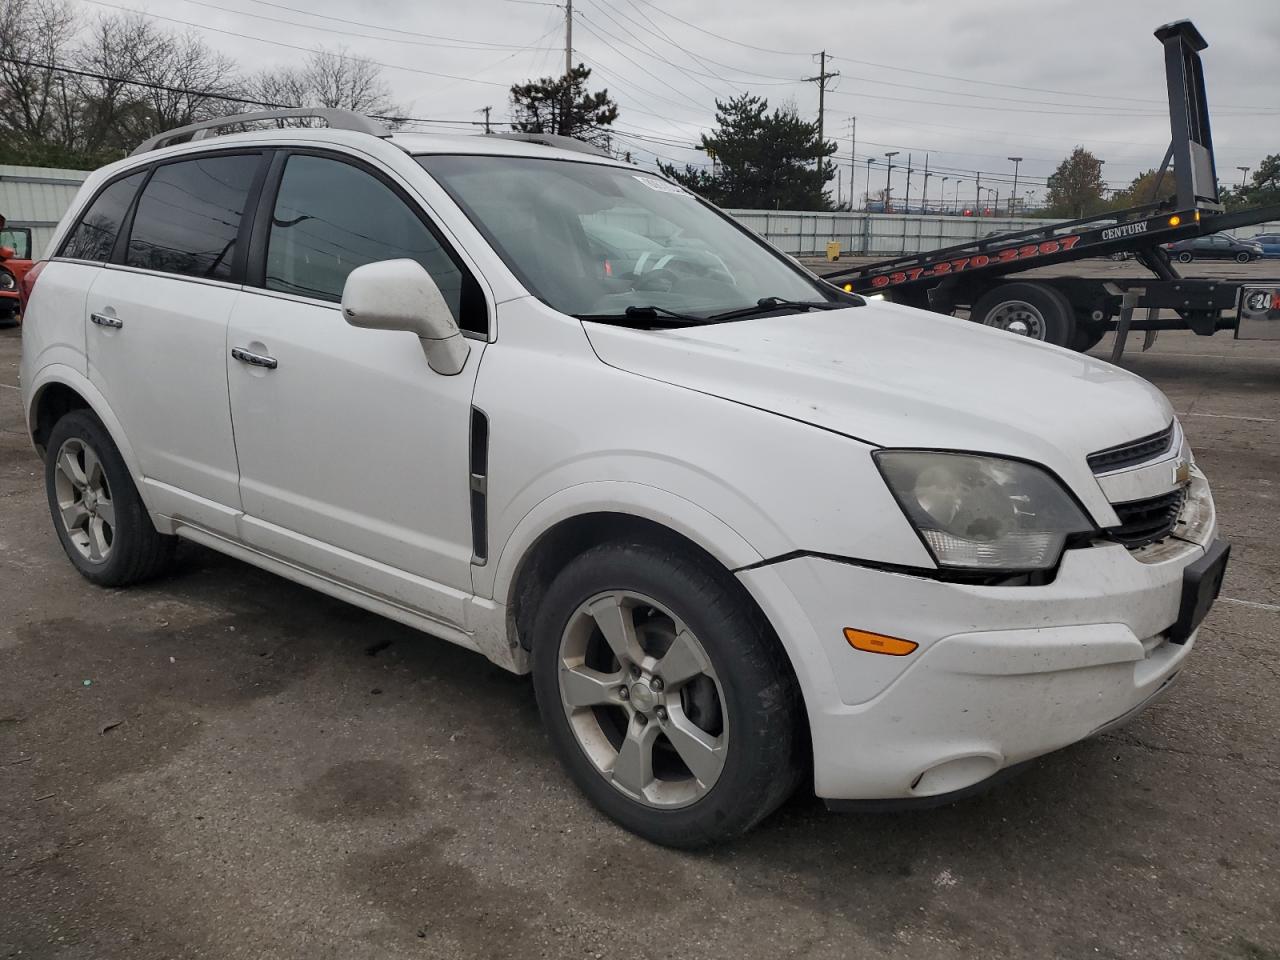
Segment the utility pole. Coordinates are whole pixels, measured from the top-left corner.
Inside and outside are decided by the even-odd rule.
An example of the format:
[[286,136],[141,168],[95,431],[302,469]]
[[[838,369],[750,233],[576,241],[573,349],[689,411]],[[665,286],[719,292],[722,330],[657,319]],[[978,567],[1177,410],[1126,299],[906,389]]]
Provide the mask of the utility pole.
[[982,216],[981,177],[981,171],[975,171],[976,175],[976,188],[975,190],[976,204],[975,216]]
[[491,134],[491,129],[490,120],[491,106],[486,106],[480,111],[484,113],[484,120],[485,134]]
[[922,214],[927,214],[928,194],[928,182],[930,175],[928,167],[928,163],[929,157],[927,152],[926,157],[924,171],[924,177],[922,195]]
[[828,72],[825,67],[827,56],[824,50],[819,53],[820,61],[820,73],[817,77],[804,78],[803,82],[817,82],[819,91],[818,122],[818,141],[817,166],[819,190],[823,188],[825,181],[823,177],[823,164],[825,148],[824,131],[825,94],[827,80],[839,76],[839,72]]
[[1019,166],[1023,158],[1019,157],[1009,157],[1008,159],[1015,164],[1015,168],[1013,185],[1009,203],[1009,214],[1012,218],[1014,214],[1014,207],[1016,202]]
[[900,153],[900,151],[892,151],[884,153],[887,159],[886,188],[883,202],[884,212],[889,214],[891,202],[891,175],[893,167],[892,158]]
[[910,210],[909,206],[910,202],[909,194],[911,177],[913,171],[912,164],[912,155],[910,152],[908,155],[907,175],[904,193],[904,213],[909,214]]
[[564,91],[559,128],[556,133],[567,135],[571,135],[570,119],[573,97],[572,87],[573,27],[573,0],[566,0],[565,13],[565,66]]
[[851,129],[850,183],[850,211],[852,212],[854,208],[856,185],[855,169],[856,157],[856,116],[850,117]]

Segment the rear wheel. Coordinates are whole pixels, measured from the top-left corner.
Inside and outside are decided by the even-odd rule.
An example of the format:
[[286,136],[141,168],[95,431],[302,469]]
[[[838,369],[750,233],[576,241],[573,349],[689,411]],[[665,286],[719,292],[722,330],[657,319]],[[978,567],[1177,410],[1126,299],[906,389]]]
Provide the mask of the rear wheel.
[[170,563],[177,538],[160,534],[154,527],[122,458],[101,422],[87,410],[76,410],[59,419],[49,436],[45,469],[46,490],[54,526],[67,556],[85,578],[100,586],[121,587],[156,576]]
[[1178,263],[1191,263],[1194,258],[1193,254],[1189,251],[1182,251],[1177,254]]
[[982,295],[974,302],[970,317],[972,321],[1003,329],[1009,332],[1061,346],[1067,346],[1073,343],[1076,323],[1073,309],[1067,299],[1053,287],[1033,282],[1000,283]]
[[800,777],[802,709],[793,673],[767,624],[729,573],[710,562],[668,547],[620,541],[594,548],[566,565],[540,604],[534,633],[533,674],[539,707],[555,751],[574,781],[594,805],[628,829],[658,844],[694,848],[743,833],[768,815],[793,791]]

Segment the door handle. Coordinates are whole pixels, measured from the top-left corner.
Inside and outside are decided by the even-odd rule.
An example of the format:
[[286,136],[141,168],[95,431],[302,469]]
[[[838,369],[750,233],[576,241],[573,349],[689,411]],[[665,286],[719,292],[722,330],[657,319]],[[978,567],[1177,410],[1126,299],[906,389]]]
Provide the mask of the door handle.
[[90,320],[95,324],[104,327],[116,329],[122,328],[123,324],[122,320],[115,316],[96,312],[90,313]]
[[275,369],[279,365],[275,357],[254,353],[242,347],[232,347],[231,354],[234,358],[244,363],[269,369]]

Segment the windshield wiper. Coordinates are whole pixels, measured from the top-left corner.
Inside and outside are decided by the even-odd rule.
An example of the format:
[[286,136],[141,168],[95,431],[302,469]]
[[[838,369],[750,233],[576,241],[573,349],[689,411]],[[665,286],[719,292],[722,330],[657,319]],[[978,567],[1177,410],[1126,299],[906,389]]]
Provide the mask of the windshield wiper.
[[708,319],[674,311],[655,305],[633,305],[628,307],[620,314],[576,314],[577,319],[613,323],[632,321],[631,325],[647,327],[679,327],[706,323]]
[[809,310],[831,310],[858,305],[852,302],[828,301],[799,301],[776,297],[759,298],[755,306],[743,308],[712,315],[706,319],[713,321],[728,321],[789,308]]

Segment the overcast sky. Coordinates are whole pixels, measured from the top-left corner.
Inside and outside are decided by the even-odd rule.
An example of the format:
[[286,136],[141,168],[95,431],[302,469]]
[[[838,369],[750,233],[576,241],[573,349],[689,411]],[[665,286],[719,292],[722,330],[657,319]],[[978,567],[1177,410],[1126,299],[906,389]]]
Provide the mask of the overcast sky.
[[[1204,55],[1220,180],[1233,184],[1265,154],[1280,152],[1280,0],[1072,0],[809,0],[803,3],[751,0],[575,0],[574,59],[593,67],[593,84],[607,88],[620,104],[619,141],[645,163],[655,155],[705,165],[705,156],[687,148],[713,121],[715,99],[748,90],[776,103],[793,102],[804,116],[817,117],[817,84],[802,81],[819,73],[817,52],[825,47],[833,72],[826,100],[826,134],[839,140],[844,196],[849,196],[850,117],[857,116],[856,183],[859,196],[866,189],[866,157],[879,158],[872,170],[873,189],[884,187],[884,151],[895,150],[894,193],[900,195],[908,152],[918,171],[929,156],[931,201],[937,202],[944,174],[948,199],[960,177],[963,198],[972,201],[975,170],[1006,198],[1013,156],[1022,156],[1020,193],[1044,191],[1043,180],[1074,145],[1083,144],[1105,161],[1104,175],[1112,186],[1124,186],[1139,172],[1159,164],[1169,137],[1161,48],[1151,31],[1169,20],[1191,17],[1210,44]],[[124,8],[144,10],[177,30],[196,24],[209,44],[237,58],[248,70],[297,61],[310,46],[340,47],[381,62],[395,98],[414,117],[474,121],[491,105],[494,121],[508,119],[507,90],[512,82],[564,71],[564,6],[528,0],[367,0],[356,4],[337,0],[74,0],[86,18]],[[922,177],[913,177],[913,201]]]

